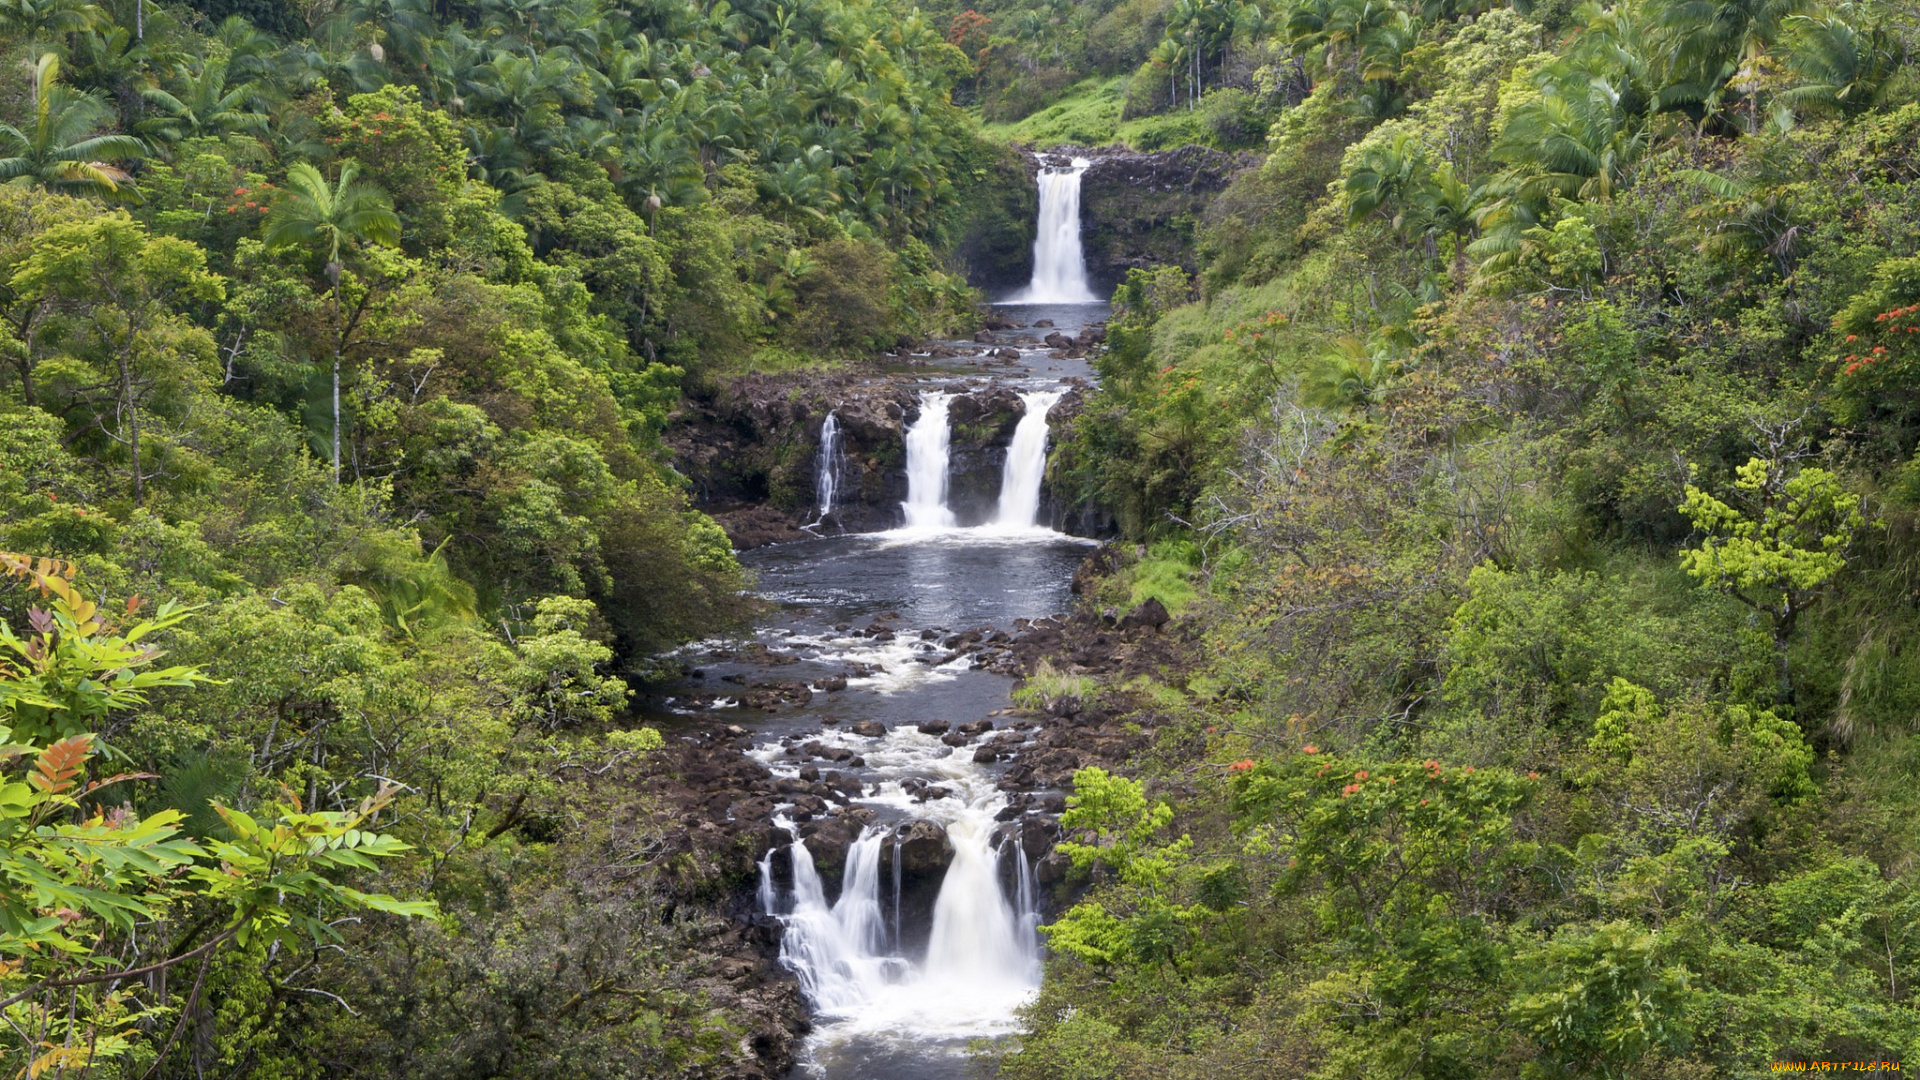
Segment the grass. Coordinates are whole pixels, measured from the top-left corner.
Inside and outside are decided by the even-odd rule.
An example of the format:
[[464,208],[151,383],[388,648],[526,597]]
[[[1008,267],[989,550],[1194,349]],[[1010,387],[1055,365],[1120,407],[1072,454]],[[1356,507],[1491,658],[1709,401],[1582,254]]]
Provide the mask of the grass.
[[1044,659],[1038,667],[1012,694],[1013,703],[1020,708],[1030,710],[1043,709],[1048,702],[1064,697],[1085,698],[1093,696],[1098,690],[1098,683],[1091,677],[1062,674]]
[[982,123],[982,133],[995,140],[1031,144],[1040,149],[1063,145],[1093,146],[1123,144],[1137,150],[1152,151],[1191,143],[1212,144],[1211,133],[1198,115],[1184,110],[1122,121],[1129,76],[1087,78],[1071,87],[1060,100],[1015,122],[998,124]]

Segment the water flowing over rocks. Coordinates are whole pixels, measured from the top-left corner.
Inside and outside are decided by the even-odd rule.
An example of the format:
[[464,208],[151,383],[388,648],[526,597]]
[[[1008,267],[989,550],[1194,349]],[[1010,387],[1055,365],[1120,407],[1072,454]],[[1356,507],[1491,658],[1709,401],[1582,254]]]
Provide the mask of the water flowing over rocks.
[[[1029,962],[1017,948],[995,945],[1000,960],[986,970],[966,969],[965,934],[1000,934],[1007,918],[1031,922],[1071,901],[1069,863],[1054,851],[1072,775],[1089,764],[1113,768],[1151,744],[1153,716],[1116,699],[1060,696],[1029,710],[1014,708],[893,723],[859,718],[771,737],[695,712],[648,763],[648,783],[688,822],[675,851],[660,854],[684,862],[688,882],[724,883],[729,929],[716,939],[711,994],[728,1004],[751,1031],[738,1079],[783,1076],[814,1028],[802,990],[826,992],[789,969],[812,961],[791,954],[795,918],[813,928],[810,948],[851,949],[860,963],[925,965],[834,984],[830,991],[862,1001],[861,979],[934,978],[937,971],[961,972],[990,1004],[1013,992],[994,979]],[[890,657],[920,656],[962,669],[1030,676],[1043,662],[1062,674],[1095,676],[1106,686],[1176,667],[1194,643],[1155,600],[1126,611],[1098,610],[1084,601],[1071,613],[958,630],[912,626],[890,611],[834,631],[840,640],[884,647]],[[796,635],[717,650],[774,669],[790,669],[809,648]],[[1009,911],[980,910],[980,891],[997,876]],[[872,913],[841,909],[849,890],[874,899]],[[946,892],[965,888],[975,891],[965,903]],[[841,934],[878,935],[863,946]]]
[[1098,282],[1110,286],[1123,278],[1128,269],[1176,265],[1196,270],[1192,231],[1215,195],[1224,190],[1239,171],[1259,166],[1260,154],[1233,154],[1191,144],[1167,151],[1143,152],[1121,147],[1056,147],[1036,156],[1035,173],[1042,164],[1054,167],[1077,156],[1091,162],[1080,179],[1081,239],[1090,274]]
[[[927,380],[921,375],[884,376],[810,373],[742,375],[683,408],[666,437],[678,468],[692,480],[697,505],[715,516],[740,551],[820,534],[882,531],[902,524],[901,505],[908,497],[904,439],[908,427],[920,417]],[[948,506],[961,524],[977,524],[995,518],[1008,450],[1026,407],[1018,387],[1002,381],[953,380],[930,384],[948,387],[951,431]],[[820,521],[817,464],[821,432],[829,412],[835,419],[840,463],[833,512]],[[1071,383],[1047,412],[1052,430],[1061,431],[1081,409],[1086,388]],[[1075,532],[1102,526],[1100,515],[1069,517],[1049,501],[1041,516]],[[1095,326],[1070,339],[1077,354],[1104,339],[1104,330]],[[995,333],[995,337],[1039,343],[1032,331]]]

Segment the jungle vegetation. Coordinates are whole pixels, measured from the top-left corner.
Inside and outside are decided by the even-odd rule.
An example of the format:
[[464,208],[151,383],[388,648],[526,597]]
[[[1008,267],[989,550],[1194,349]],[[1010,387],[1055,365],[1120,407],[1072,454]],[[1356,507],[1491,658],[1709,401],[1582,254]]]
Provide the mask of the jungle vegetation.
[[[1201,272],[1134,271],[1120,288],[1100,388],[1055,467],[1055,480],[1116,511],[1139,552],[1096,602],[1115,608],[1156,596],[1183,614],[1192,666],[1103,693],[1155,736],[1126,777],[1083,772],[1067,823],[1088,895],[1049,927],[1049,978],[1018,1048],[998,1055],[1011,1077],[1742,1077],[1769,1074],[1772,1062],[1899,1062],[1920,1047],[1914,779],[1920,764],[1914,313],[1920,309],[1920,103],[1912,13],[1894,4],[1661,0],[1507,6],[1304,0],[1272,14],[1273,71],[1304,73],[1307,92],[1275,108],[1262,163],[1244,172],[1199,225]],[[1166,102],[1180,85],[1171,66],[1153,69]]]

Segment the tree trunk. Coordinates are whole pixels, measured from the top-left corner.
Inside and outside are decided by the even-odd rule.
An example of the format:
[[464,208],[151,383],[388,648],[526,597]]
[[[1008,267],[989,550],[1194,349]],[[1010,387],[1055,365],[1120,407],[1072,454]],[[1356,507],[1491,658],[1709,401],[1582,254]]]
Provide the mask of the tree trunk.
[[341,427],[340,378],[344,331],[340,325],[340,308],[339,285],[337,279],[333,288],[333,303],[335,326],[335,338],[332,368],[332,434],[331,459],[333,483],[339,486],[341,474]]
[[139,420],[133,394],[130,364],[126,353],[122,352],[119,357],[119,371],[121,378],[121,398],[128,422],[129,442],[132,470],[132,492],[135,506],[142,505],[144,492],[142,469]]

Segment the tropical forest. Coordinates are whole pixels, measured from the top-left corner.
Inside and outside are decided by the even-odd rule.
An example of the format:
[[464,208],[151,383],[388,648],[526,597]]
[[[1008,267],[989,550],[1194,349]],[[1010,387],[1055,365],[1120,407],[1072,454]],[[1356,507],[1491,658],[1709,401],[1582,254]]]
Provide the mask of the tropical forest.
[[0,0],[0,1080],[1551,1080],[1689,1080],[1920,1066],[1920,6],[1879,0]]

